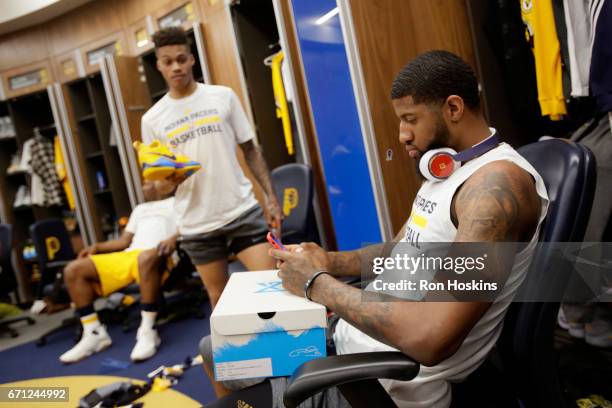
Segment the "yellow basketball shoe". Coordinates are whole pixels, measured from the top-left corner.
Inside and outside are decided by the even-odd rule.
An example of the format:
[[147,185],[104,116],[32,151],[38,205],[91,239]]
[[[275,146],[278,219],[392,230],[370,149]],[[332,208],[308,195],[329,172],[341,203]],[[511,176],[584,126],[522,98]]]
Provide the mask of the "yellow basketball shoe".
[[177,154],[175,164],[176,162],[176,168],[175,173],[176,171],[177,176],[181,177],[183,176],[188,177],[195,173],[201,168],[201,164],[197,162],[190,159],[184,155],[180,154]]
[[143,178],[147,180],[162,180],[172,175],[176,169],[176,157],[172,151],[166,146],[156,140],[147,145],[137,141],[133,144],[138,153],[138,157],[142,170]]

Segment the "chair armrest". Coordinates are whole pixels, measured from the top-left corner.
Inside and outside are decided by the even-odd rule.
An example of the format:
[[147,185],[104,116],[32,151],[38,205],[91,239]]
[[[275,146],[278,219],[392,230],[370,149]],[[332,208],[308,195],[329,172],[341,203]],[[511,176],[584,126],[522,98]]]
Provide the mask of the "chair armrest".
[[295,407],[307,398],[334,386],[352,382],[370,379],[391,379],[405,381],[413,379],[419,372],[420,364],[400,352],[370,352],[333,356],[320,359],[311,360],[298,367],[290,379],[284,395],[284,402],[287,407]]
[[49,262],[46,264],[46,268],[49,269],[56,269],[65,267],[66,265],[72,261],[73,260],[60,260],[62,261],[57,261]]

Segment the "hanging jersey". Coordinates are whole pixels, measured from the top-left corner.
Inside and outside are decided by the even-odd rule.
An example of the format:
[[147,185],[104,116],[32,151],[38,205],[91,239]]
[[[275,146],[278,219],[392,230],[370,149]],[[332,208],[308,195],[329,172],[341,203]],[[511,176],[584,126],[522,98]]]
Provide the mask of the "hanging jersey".
[[592,20],[592,48],[590,72],[590,84],[591,94],[595,99],[600,112],[612,112],[612,45],[610,44],[612,40],[612,0],[590,0],[590,11]]
[[61,148],[59,137],[55,135],[54,140],[55,163],[55,167],[58,177],[58,178],[63,187],[67,200],[70,210],[75,210],[75,203],[71,185],[67,176],[67,170],[66,172],[65,162]]
[[284,53],[281,51],[273,55],[271,65],[273,90],[276,107],[276,116],[281,119],[287,151],[289,155],[293,155],[294,153],[293,139],[288,107],[283,80],[281,65],[284,58]]
[[542,116],[550,116],[551,120],[560,120],[562,115],[567,114],[563,92],[560,45],[557,36],[553,11],[551,0],[519,0],[521,7],[521,15],[526,28],[526,36],[531,45],[535,60],[538,95]]
[[571,96],[576,97],[589,96],[589,70],[591,62],[591,25],[587,1],[563,0],[564,14],[567,30],[567,36],[569,59],[571,83]]
[[[514,265],[507,281],[496,300],[472,329],[456,353],[436,366],[430,367],[422,366],[416,378],[408,382],[403,382],[392,380],[380,380],[399,407],[440,408],[449,406],[451,401],[451,392],[450,381],[461,381],[481,365],[499,337],[506,311],[527,271],[533,251],[537,242],[540,225],[546,214],[548,206],[548,196],[542,178],[532,166],[509,145],[502,143],[500,146],[466,163],[443,182],[424,181],[413,203],[412,212],[406,226],[406,232],[402,242],[408,242],[417,251],[423,242],[453,242],[458,231],[451,219],[451,203],[457,189],[475,172],[483,166],[494,161],[510,161],[531,174],[535,181],[535,187],[541,201],[540,217],[536,232],[527,247],[516,255]],[[377,351],[398,351],[376,340],[341,319],[336,328],[334,339],[338,353],[343,354]]]

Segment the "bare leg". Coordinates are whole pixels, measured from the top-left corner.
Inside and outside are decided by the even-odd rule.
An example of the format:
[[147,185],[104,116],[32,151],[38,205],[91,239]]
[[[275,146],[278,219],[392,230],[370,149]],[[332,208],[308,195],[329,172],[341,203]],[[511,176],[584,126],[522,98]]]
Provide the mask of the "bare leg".
[[[227,261],[224,259],[201,265],[195,265],[205,286],[213,309],[214,309],[228,280]],[[215,381],[213,373],[207,365],[203,364],[204,369],[210,380],[217,398],[218,398],[228,395],[232,392],[222,385],[222,384]]]
[[227,260],[221,259],[205,264],[195,266],[206,288],[213,310],[216,305],[227,282],[228,278],[228,271]]
[[96,289],[100,287],[100,280],[93,261],[89,258],[85,258],[75,260],[68,264],[64,270],[64,280],[68,290],[71,299],[75,304],[76,308],[80,308],[91,304],[98,296]]
[[141,252],[138,257],[140,283],[141,303],[153,303],[157,302],[160,291],[161,283],[161,279],[163,272],[162,267],[164,258],[159,255],[156,248],[152,248]]
[[261,243],[247,248],[237,254],[237,257],[242,264],[250,271],[276,269],[275,263],[276,265],[275,259],[268,255],[268,251],[271,246],[267,243]]

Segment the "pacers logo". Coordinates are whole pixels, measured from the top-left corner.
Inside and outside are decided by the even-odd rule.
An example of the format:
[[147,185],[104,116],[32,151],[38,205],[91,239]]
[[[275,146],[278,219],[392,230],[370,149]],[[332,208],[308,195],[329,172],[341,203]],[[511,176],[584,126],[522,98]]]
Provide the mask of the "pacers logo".
[[54,259],[56,254],[60,249],[60,243],[58,239],[58,238],[51,236],[53,237],[47,237],[45,240],[46,249],[47,253],[47,256],[49,260],[53,260]]
[[284,188],[283,199],[283,213],[286,217],[290,215],[292,209],[296,208],[298,204],[299,200],[298,189],[290,187],[285,189]]

